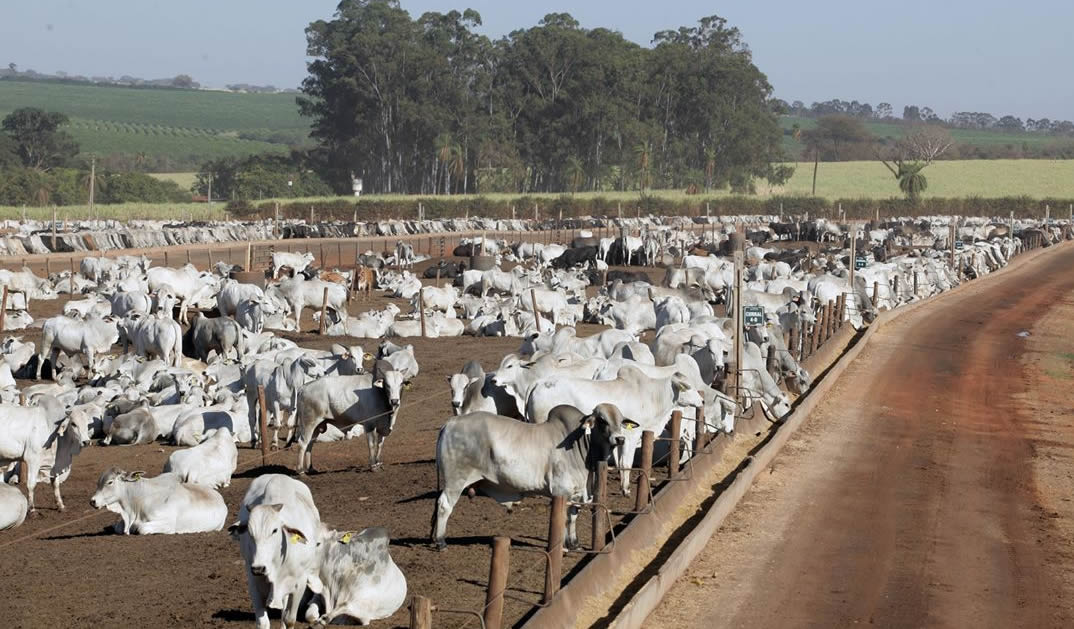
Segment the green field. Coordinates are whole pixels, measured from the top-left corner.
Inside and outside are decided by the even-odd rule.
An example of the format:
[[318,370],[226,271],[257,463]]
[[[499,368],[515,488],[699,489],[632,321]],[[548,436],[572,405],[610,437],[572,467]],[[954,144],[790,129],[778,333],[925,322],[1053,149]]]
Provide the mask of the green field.
[[[240,156],[266,152],[287,152],[287,144],[262,141],[274,133],[293,139],[306,137],[310,125],[298,113],[294,94],[245,94],[215,91],[135,88],[0,80],[0,117],[20,107],[37,107],[66,114],[72,120],[68,130],[80,144],[83,153],[164,156],[192,163],[225,156]],[[239,134],[252,134],[259,139],[240,139]]]
[[[935,162],[924,170],[929,185],[924,197],[965,197],[969,196],[992,197],[1025,196],[1037,198],[1074,198],[1074,160],[951,160]],[[896,180],[881,163],[872,161],[853,162],[820,162],[818,169],[816,195],[830,199],[847,198],[868,198],[877,199],[899,196]],[[766,194],[809,195],[811,190],[813,163],[800,161],[791,180],[782,188],[758,190]]]
[[[952,129],[948,130],[956,143],[986,148],[1007,146],[1035,148],[1064,142],[1064,139],[1043,134],[1012,132],[993,130]],[[902,137],[908,127],[897,122],[863,121],[865,128],[877,138],[896,139]],[[816,128],[816,119],[796,116],[780,116],[780,125],[785,130],[790,130],[795,123],[804,130]],[[793,139],[788,133],[783,138],[783,147],[788,155],[803,158],[803,144]],[[1071,142],[1068,137],[1065,142]]]
[[[983,197],[1026,197],[1034,199],[1074,198],[1074,160],[964,160],[936,162],[925,171],[930,183],[925,198]],[[816,195],[831,201],[861,199],[887,199],[899,196],[895,180],[879,162],[822,162],[819,166]],[[145,218],[178,219],[187,216],[206,219],[209,209],[205,203],[183,204],[130,204],[98,207],[102,216],[121,219]],[[770,187],[760,183],[757,197],[764,198],[777,195],[792,196],[809,196],[812,177],[812,163],[800,162],[791,180],[784,187]],[[601,197],[612,203],[620,200],[626,207],[639,199],[637,192],[578,193],[579,198]],[[175,181],[188,189],[194,180],[194,173],[167,173],[154,176]],[[522,194],[491,194],[480,197],[491,202],[514,205]],[[660,198],[679,202],[688,198],[683,190],[663,190],[650,193]],[[428,196],[366,195],[363,200],[400,200],[416,202]],[[726,191],[717,191],[708,195],[689,197],[700,204],[710,197],[716,203],[731,195]],[[86,216],[86,206],[59,207],[60,213],[75,217]],[[353,201],[353,197],[280,199],[281,202],[321,202],[334,199]],[[0,219],[19,218],[23,208],[0,207]],[[27,216],[50,219],[52,210],[47,208],[27,208]],[[526,195],[529,200],[544,198],[550,201],[564,195]],[[219,219],[224,203],[216,202],[213,217]],[[519,217],[527,215],[520,206]]]

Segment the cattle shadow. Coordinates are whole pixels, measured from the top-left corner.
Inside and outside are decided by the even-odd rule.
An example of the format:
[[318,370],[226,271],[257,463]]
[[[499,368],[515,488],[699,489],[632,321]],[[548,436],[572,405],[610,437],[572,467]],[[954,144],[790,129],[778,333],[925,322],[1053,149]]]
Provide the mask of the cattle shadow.
[[240,473],[233,474],[232,478],[252,479],[264,474],[278,474],[293,477],[298,477],[297,472],[291,468],[278,464],[269,464],[248,469]]
[[[237,622],[250,623],[254,622],[256,618],[253,612],[249,610],[225,609],[216,612],[212,615],[212,619],[228,622]],[[270,620],[281,620],[282,610],[268,609],[267,613]]]
[[439,495],[439,490],[432,490],[411,497],[398,500],[394,503],[399,505],[428,500],[435,500]]
[[[447,538],[448,549],[443,552],[450,552],[451,546],[477,546],[488,547],[492,545],[493,536],[461,536]],[[394,538],[390,540],[391,545],[401,546],[411,548],[426,548],[431,550],[435,550],[435,546],[428,536],[420,537],[408,537]]]
[[99,531],[95,532],[45,537],[41,538],[44,541],[59,541],[80,539],[120,535],[114,531],[112,525],[108,525]]

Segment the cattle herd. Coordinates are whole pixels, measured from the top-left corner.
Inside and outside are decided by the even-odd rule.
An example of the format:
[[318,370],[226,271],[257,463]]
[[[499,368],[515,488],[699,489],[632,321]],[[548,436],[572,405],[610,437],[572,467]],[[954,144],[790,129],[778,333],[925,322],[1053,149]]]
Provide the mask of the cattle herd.
[[[680,435],[668,434],[672,411],[699,411],[706,431],[733,433],[736,419],[752,409],[776,423],[811,385],[811,375],[798,362],[823,305],[842,299],[841,316],[858,329],[882,311],[928,297],[1005,266],[1030,238],[1045,245],[1070,236],[1064,225],[965,219],[934,217],[866,224],[751,217],[617,221],[607,237],[581,225],[570,242],[537,243],[521,236],[539,226],[520,221],[496,223],[501,235],[517,225],[519,238],[464,238],[450,259],[428,260],[402,239],[332,270],[313,268],[313,254],[276,252],[263,280],[246,284],[230,277],[235,268],[222,262],[209,269],[157,267],[144,256],[86,257],[77,270],[40,277],[28,270],[0,270],[0,283],[9,295],[2,329],[42,328],[38,344],[7,335],[0,346],[0,530],[17,527],[35,510],[35,485],[48,481],[62,510],[61,484],[77,469],[77,454],[87,447],[145,446],[159,441],[178,446],[157,475],[113,467],[100,475],[91,504],[119,515],[114,533],[145,535],[230,531],[244,564],[256,625],[268,628],[267,609],[281,609],[286,627],[300,617],[322,625],[345,617],[363,624],[392,615],[406,599],[407,579],[392,559],[387,529],[335,530],[322,522],[311,491],[299,478],[312,471],[315,443],[366,436],[370,469],[384,469],[382,454],[420,365],[407,337],[518,336],[519,351],[504,356],[494,371],[462,358],[438,401],[455,413],[441,425],[434,450],[438,494],[431,520],[431,544],[448,547],[448,522],[458,499],[467,492],[491,497],[509,508],[525,496],[565,496],[573,506],[591,499],[591,473],[601,461],[618,468],[622,494],[631,493],[630,472],[644,430],[679,440],[688,458],[698,424],[683,421]],[[229,486],[240,448],[266,443],[291,449],[298,476],[263,473],[252,482],[237,513],[230,513],[217,488]],[[373,227],[288,225],[289,234],[426,233],[472,227],[473,222],[390,222]],[[306,307],[325,335],[341,337],[329,350],[306,348],[280,333],[300,329]],[[8,252],[48,251],[46,231],[27,230],[4,241]],[[352,293],[368,287],[395,299],[382,308],[358,312]],[[727,314],[734,305],[761,307],[764,319],[737,330]],[[263,224],[186,228],[223,231],[231,241],[265,233]],[[63,314],[34,322],[32,303],[66,297]],[[737,334],[742,333],[737,390],[728,390],[728,367]],[[565,543],[576,546],[576,505],[569,510]],[[736,247],[745,254],[740,290],[731,253]],[[578,324],[603,325],[599,333],[578,335]],[[487,269],[472,268],[475,252],[494,263]],[[157,229],[156,244],[183,242]]]

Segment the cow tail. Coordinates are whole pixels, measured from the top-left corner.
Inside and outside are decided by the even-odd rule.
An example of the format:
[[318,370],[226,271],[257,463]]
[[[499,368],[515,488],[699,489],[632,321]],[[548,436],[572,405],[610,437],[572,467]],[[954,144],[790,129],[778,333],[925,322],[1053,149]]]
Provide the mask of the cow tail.
[[441,454],[442,441],[445,429],[447,424],[441,427],[438,433],[436,449],[436,459],[435,464],[437,475],[436,495],[434,498],[430,526],[430,537],[435,543],[436,537],[437,525],[439,506],[439,499],[442,494],[441,483],[441,463],[442,459]]
[[441,490],[441,467],[442,455],[441,451],[443,435],[447,424],[441,427],[438,434],[436,449],[436,459],[435,463],[437,475],[437,481],[436,490],[438,494]]

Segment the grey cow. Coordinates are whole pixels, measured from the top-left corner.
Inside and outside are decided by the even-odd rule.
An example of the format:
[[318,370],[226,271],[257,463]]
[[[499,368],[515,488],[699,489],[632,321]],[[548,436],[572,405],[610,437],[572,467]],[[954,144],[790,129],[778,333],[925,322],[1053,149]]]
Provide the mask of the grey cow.
[[[624,432],[638,427],[638,423],[623,417],[615,404],[599,404],[588,416],[572,406],[562,405],[553,408],[546,423],[530,424],[489,413],[481,412],[450,418],[441,429],[437,443],[437,472],[443,483],[434,511],[433,541],[441,549],[446,547],[445,537],[447,522],[457,502],[467,487],[480,482],[479,489],[499,502],[511,505],[526,495],[563,496],[571,500],[588,501],[588,475],[602,461],[607,461],[616,446],[624,442]],[[571,506],[568,515],[567,544],[572,547],[577,546],[576,524],[578,509]]]
[[303,474],[312,469],[312,450],[316,435],[324,429],[321,424],[331,424],[343,431],[359,424],[366,433],[369,451],[370,467],[374,471],[383,466],[380,459],[384,440],[393,430],[400,404],[401,392],[403,388],[403,374],[388,367],[382,360],[377,362],[373,374],[326,377],[307,384],[300,390],[297,405],[298,473]]
[[241,327],[232,319],[228,317],[208,318],[199,312],[197,317],[193,321],[189,330],[191,344],[196,357],[203,361],[207,361],[210,353],[215,350],[219,356],[226,358],[231,349],[236,351],[236,360],[240,360],[244,353],[244,337]]

